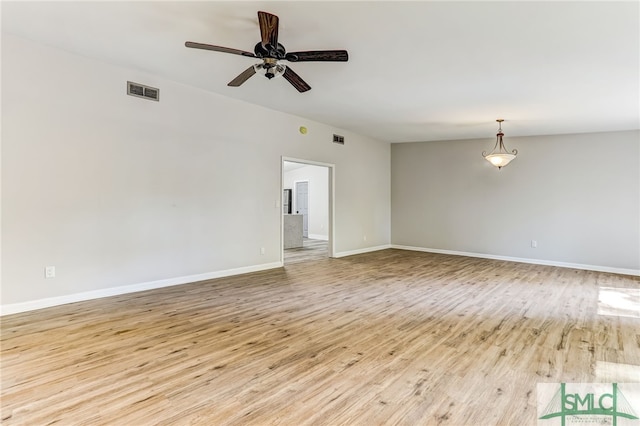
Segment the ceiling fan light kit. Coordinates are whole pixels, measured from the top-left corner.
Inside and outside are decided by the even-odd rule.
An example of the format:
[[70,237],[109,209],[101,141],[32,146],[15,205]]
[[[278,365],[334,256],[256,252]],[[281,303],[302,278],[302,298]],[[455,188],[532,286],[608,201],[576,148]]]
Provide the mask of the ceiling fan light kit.
[[344,50],[332,50],[310,51],[287,52],[283,45],[278,42],[279,18],[267,12],[258,11],[258,20],[262,40],[255,45],[253,53],[247,51],[208,44],[186,41],[185,47],[216,51],[261,59],[260,63],[253,65],[229,82],[227,86],[238,87],[255,74],[259,73],[271,80],[275,77],[282,76],[301,93],[312,89],[307,83],[288,66],[284,65],[279,61],[300,62],[348,62],[348,52]]
[[510,152],[506,149],[503,142],[503,138],[504,134],[501,128],[501,124],[505,119],[499,119],[495,120],[499,123],[499,128],[496,137],[496,142],[494,147],[491,153],[487,154],[486,151],[483,151],[482,156],[493,165],[497,167],[499,170],[503,167],[509,164],[512,160],[516,158],[518,152],[515,148]]
[[274,64],[262,63],[257,64],[253,65],[255,72],[262,74],[269,79],[282,76],[286,70],[286,66],[283,64],[277,63],[277,60]]

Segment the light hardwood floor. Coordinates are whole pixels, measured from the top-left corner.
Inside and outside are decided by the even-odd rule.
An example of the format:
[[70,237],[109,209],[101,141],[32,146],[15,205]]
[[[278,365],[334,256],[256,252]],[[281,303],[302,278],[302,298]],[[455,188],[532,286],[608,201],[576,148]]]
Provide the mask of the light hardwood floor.
[[327,259],[328,255],[328,241],[305,238],[303,240],[303,247],[287,249],[284,250],[284,264],[289,265],[295,263]]
[[[640,319],[634,316],[640,284],[637,277],[482,259],[393,250],[386,250],[362,255],[294,264],[279,269],[61,306],[1,318],[1,412],[3,425],[188,425],[306,425],[437,425],[531,425],[536,423],[536,383],[551,382],[640,381]],[[628,303],[620,315],[601,315],[604,291],[620,292]],[[605,309],[616,314],[615,304]]]

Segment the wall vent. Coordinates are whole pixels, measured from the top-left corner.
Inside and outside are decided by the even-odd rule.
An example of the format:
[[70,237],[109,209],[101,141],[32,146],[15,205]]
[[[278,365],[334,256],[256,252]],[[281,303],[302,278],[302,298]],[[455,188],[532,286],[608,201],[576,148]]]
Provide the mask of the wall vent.
[[339,136],[341,135],[334,134],[333,137],[333,143],[344,145],[345,141],[344,140],[344,136]]
[[127,84],[127,94],[133,96],[139,97],[152,100],[159,101],[159,89],[128,81]]

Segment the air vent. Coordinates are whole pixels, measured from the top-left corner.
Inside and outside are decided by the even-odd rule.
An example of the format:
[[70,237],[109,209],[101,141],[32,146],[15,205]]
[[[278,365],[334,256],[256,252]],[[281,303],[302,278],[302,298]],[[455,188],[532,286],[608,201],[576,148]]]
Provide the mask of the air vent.
[[159,101],[159,89],[128,81],[127,84],[127,94],[133,96],[139,97],[152,100]]
[[341,135],[334,134],[333,137],[333,141],[334,143],[344,145],[345,141],[344,140],[344,136],[339,136]]

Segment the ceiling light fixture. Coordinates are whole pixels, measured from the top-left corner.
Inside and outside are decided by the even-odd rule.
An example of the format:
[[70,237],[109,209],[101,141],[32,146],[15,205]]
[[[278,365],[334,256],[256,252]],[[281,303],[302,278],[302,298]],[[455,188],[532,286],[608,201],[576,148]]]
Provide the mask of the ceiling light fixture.
[[253,67],[256,73],[264,75],[269,79],[283,75],[286,69],[285,65],[279,63],[276,59],[266,58],[263,63],[259,63],[254,65]]
[[499,127],[497,135],[496,142],[494,148],[490,154],[486,154],[483,150],[482,156],[493,165],[500,169],[505,166],[509,164],[512,160],[516,158],[518,151],[515,149],[510,152],[508,152],[504,146],[503,139],[504,134],[502,133],[501,124],[505,119],[498,119],[496,120],[499,124]]

